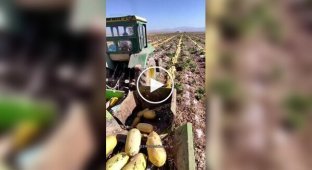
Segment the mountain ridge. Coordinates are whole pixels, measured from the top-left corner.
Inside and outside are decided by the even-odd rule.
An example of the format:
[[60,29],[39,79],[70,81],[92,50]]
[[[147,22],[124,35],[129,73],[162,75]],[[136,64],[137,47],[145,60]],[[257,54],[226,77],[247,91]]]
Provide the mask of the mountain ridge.
[[147,32],[150,33],[164,33],[179,32],[177,31],[182,32],[204,32],[205,30],[205,28],[203,27],[176,27],[176,28],[160,29],[152,29],[149,31]]

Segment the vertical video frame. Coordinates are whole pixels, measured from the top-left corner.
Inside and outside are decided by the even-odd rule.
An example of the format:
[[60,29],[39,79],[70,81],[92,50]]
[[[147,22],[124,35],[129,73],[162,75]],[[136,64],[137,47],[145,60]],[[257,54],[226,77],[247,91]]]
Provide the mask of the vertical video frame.
[[193,1],[186,0],[180,1],[175,0],[171,1],[160,0],[148,1],[132,0],[134,1],[106,0],[106,53],[105,57],[106,67],[106,169],[171,169],[186,170],[205,169],[206,118],[205,108],[205,0]]

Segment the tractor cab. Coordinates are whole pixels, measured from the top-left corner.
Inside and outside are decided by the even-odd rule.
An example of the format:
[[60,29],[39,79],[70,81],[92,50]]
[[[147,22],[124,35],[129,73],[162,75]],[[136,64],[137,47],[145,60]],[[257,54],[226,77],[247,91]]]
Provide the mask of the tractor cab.
[[107,18],[106,32],[107,40],[107,49],[108,53],[113,54],[126,54],[137,53],[147,47],[147,40],[146,25],[147,21],[143,18],[136,16],[124,16],[126,17]]
[[155,61],[153,57],[154,47],[147,42],[147,20],[141,17],[131,15],[127,16],[108,18],[106,20],[106,38],[107,42],[106,46],[107,50],[106,56],[106,72],[107,84],[118,89],[120,89],[122,82],[135,82],[140,72],[146,68],[150,66],[155,66]]
[[[144,18],[132,15],[129,16],[106,18],[106,30],[107,50],[108,60],[111,60],[113,62],[129,62],[133,63],[128,66],[131,68],[136,64],[137,60],[132,61],[131,58],[133,54],[140,54],[143,52],[144,54],[149,53],[153,51],[153,49],[146,51],[149,46],[147,42],[147,28],[146,26],[147,22]],[[141,63],[144,68],[146,63]],[[144,58],[146,59],[146,55]]]

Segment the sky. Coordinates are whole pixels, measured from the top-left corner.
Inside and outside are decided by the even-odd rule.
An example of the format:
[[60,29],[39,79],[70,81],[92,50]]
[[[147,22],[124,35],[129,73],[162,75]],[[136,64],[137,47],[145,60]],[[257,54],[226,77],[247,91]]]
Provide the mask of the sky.
[[111,17],[131,15],[137,15],[147,19],[148,23],[148,28],[152,30],[167,29],[182,27],[188,27],[205,28],[205,0],[106,0],[106,13],[107,17]]

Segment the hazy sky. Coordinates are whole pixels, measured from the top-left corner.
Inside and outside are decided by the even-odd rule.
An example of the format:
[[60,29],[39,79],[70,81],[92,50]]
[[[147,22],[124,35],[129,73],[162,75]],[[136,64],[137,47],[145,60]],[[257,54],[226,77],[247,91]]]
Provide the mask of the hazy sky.
[[181,27],[205,27],[205,0],[106,0],[106,13],[107,17],[123,16],[128,15],[137,15],[146,18],[148,21],[148,28],[153,30],[157,29],[161,29]]

